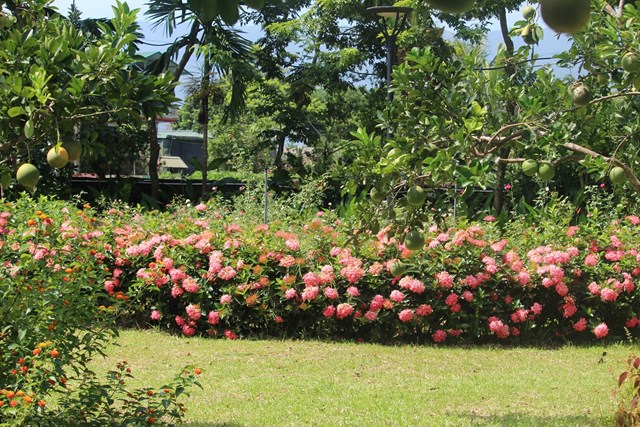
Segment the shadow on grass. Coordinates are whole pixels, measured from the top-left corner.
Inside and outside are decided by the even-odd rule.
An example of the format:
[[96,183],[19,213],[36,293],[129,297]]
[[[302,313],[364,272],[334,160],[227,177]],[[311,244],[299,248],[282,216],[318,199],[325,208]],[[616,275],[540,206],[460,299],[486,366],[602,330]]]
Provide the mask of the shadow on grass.
[[209,423],[205,423],[198,422],[194,423],[191,423],[179,424],[180,426],[185,427],[247,427],[243,425],[233,422]]
[[482,416],[469,414],[459,414],[460,418],[469,420],[470,425],[477,426],[500,426],[545,427],[597,427],[611,425],[611,420],[607,420],[601,417],[584,415],[570,416],[541,416],[526,414],[510,413],[509,414],[486,416]]

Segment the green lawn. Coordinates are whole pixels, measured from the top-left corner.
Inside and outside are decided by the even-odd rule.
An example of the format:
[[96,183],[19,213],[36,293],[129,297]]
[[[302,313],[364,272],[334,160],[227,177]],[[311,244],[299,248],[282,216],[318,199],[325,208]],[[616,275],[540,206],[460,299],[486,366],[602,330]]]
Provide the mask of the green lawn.
[[556,349],[483,347],[470,349],[405,346],[393,347],[379,345],[306,341],[267,341],[186,339],[151,331],[123,331],[116,347],[108,349],[109,359],[96,361],[98,369],[105,370],[120,360],[127,360],[132,367],[138,385],[160,386],[187,363],[203,367],[201,379],[204,390],[194,389],[188,401],[188,425],[195,426],[535,426],[602,426],[611,424],[612,403],[611,391],[629,353],[640,354],[639,346],[619,345],[600,347],[565,347]]

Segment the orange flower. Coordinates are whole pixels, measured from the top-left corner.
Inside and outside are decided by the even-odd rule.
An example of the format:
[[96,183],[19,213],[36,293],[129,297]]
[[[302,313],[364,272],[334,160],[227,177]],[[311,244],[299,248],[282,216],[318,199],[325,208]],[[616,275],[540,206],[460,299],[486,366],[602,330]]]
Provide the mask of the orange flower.
[[16,398],[17,397],[21,397],[25,395],[25,392],[21,390],[20,390],[15,393]]
[[27,221],[27,225],[30,226],[30,227],[35,225],[36,223],[36,221],[32,219],[30,219]]
[[203,371],[199,368],[195,368],[194,372],[195,372],[196,375],[200,375],[202,372]]
[[43,408],[44,406],[45,408],[46,402],[44,400],[38,400],[37,405]]
[[11,400],[9,404],[11,407],[15,407],[20,403],[16,400]]
[[23,401],[28,404],[32,403],[33,399],[31,396],[27,395],[23,397]]
[[59,356],[59,352],[55,349],[54,349],[49,352],[51,353],[49,353],[52,358],[57,358]]
[[147,390],[146,394],[149,396],[153,396],[154,395],[154,391],[152,390]]
[[249,306],[250,307],[254,305],[258,302],[258,296],[256,293],[252,293],[247,296],[245,300],[248,307]]
[[6,392],[6,397],[9,399],[13,398],[15,396],[15,392],[10,390]]

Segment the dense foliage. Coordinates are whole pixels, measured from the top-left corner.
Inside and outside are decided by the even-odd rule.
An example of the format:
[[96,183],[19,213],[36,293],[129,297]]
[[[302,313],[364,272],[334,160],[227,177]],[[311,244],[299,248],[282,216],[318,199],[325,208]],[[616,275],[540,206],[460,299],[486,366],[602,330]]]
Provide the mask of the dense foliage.
[[121,363],[102,380],[88,366],[91,359],[102,354],[108,344],[117,336],[116,321],[119,312],[126,308],[128,297],[123,293],[109,295],[102,290],[113,273],[111,234],[88,205],[78,209],[72,205],[42,199],[38,202],[23,197],[15,203],[0,204],[0,296],[2,300],[0,307],[0,425],[37,425],[41,426],[82,425],[92,426],[145,424],[150,419],[180,419],[183,413],[180,398],[187,386],[195,381],[195,368],[179,374],[174,382],[158,389],[130,389],[126,382],[131,375],[126,363]]
[[[389,234],[390,226],[373,235],[352,230],[326,211],[305,222],[281,218],[268,225],[258,223],[251,217],[216,208],[214,201],[194,207],[178,204],[168,213],[144,212],[129,208],[111,208],[99,217],[88,208],[76,213],[57,204],[29,205],[25,201],[4,205],[2,250],[8,253],[4,268],[11,279],[3,283],[10,294],[16,285],[33,289],[14,301],[21,309],[6,309],[6,345],[13,345],[15,356],[7,355],[6,370],[14,369],[15,357],[26,357],[40,343],[52,342],[59,354],[55,360],[83,361],[75,353],[97,348],[93,343],[108,338],[92,329],[79,334],[78,324],[97,328],[113,309],[131,320],[178,330],[187,335],[312,337],[362,339],[375,342],[449,340],[471,342],[510,340],[524,343],[563,340],[582,341],[611,336],[636,335],[639,329],[637,277],[640,273],[637,249],[639,219],[633,215],[619,221],[606,218],[595,208],[587,221],[575,227],[562,220],[565,208],[547,211],[551,217],[533,225],[518,220],[501,229],[487,217],[484,223],[429,228],[422,249],[411,251]],[[59,343],[47,334],[64,334],[66,338]],[[117,304],[121,299],[133,301],[120,311]],[[56,304],[42,297],[50,292]],[[43,371],[45,381],[53,371]]]

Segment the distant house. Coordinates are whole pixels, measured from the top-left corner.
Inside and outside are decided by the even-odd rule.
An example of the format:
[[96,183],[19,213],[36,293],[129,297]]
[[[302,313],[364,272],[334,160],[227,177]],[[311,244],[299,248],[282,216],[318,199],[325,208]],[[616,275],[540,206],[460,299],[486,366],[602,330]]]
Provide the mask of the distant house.
[[[165,167],[170,168],[179,168],[188,174],[200,169],[203,158],[202,147],[202,134],[188,130],[170,130],[168,131],[158,130],[158,142],[161,148],[161,155],[160,164],[163,165],[163,158],[167,162]],[[179,166],[178,159],[185,163],[186,168]]]

